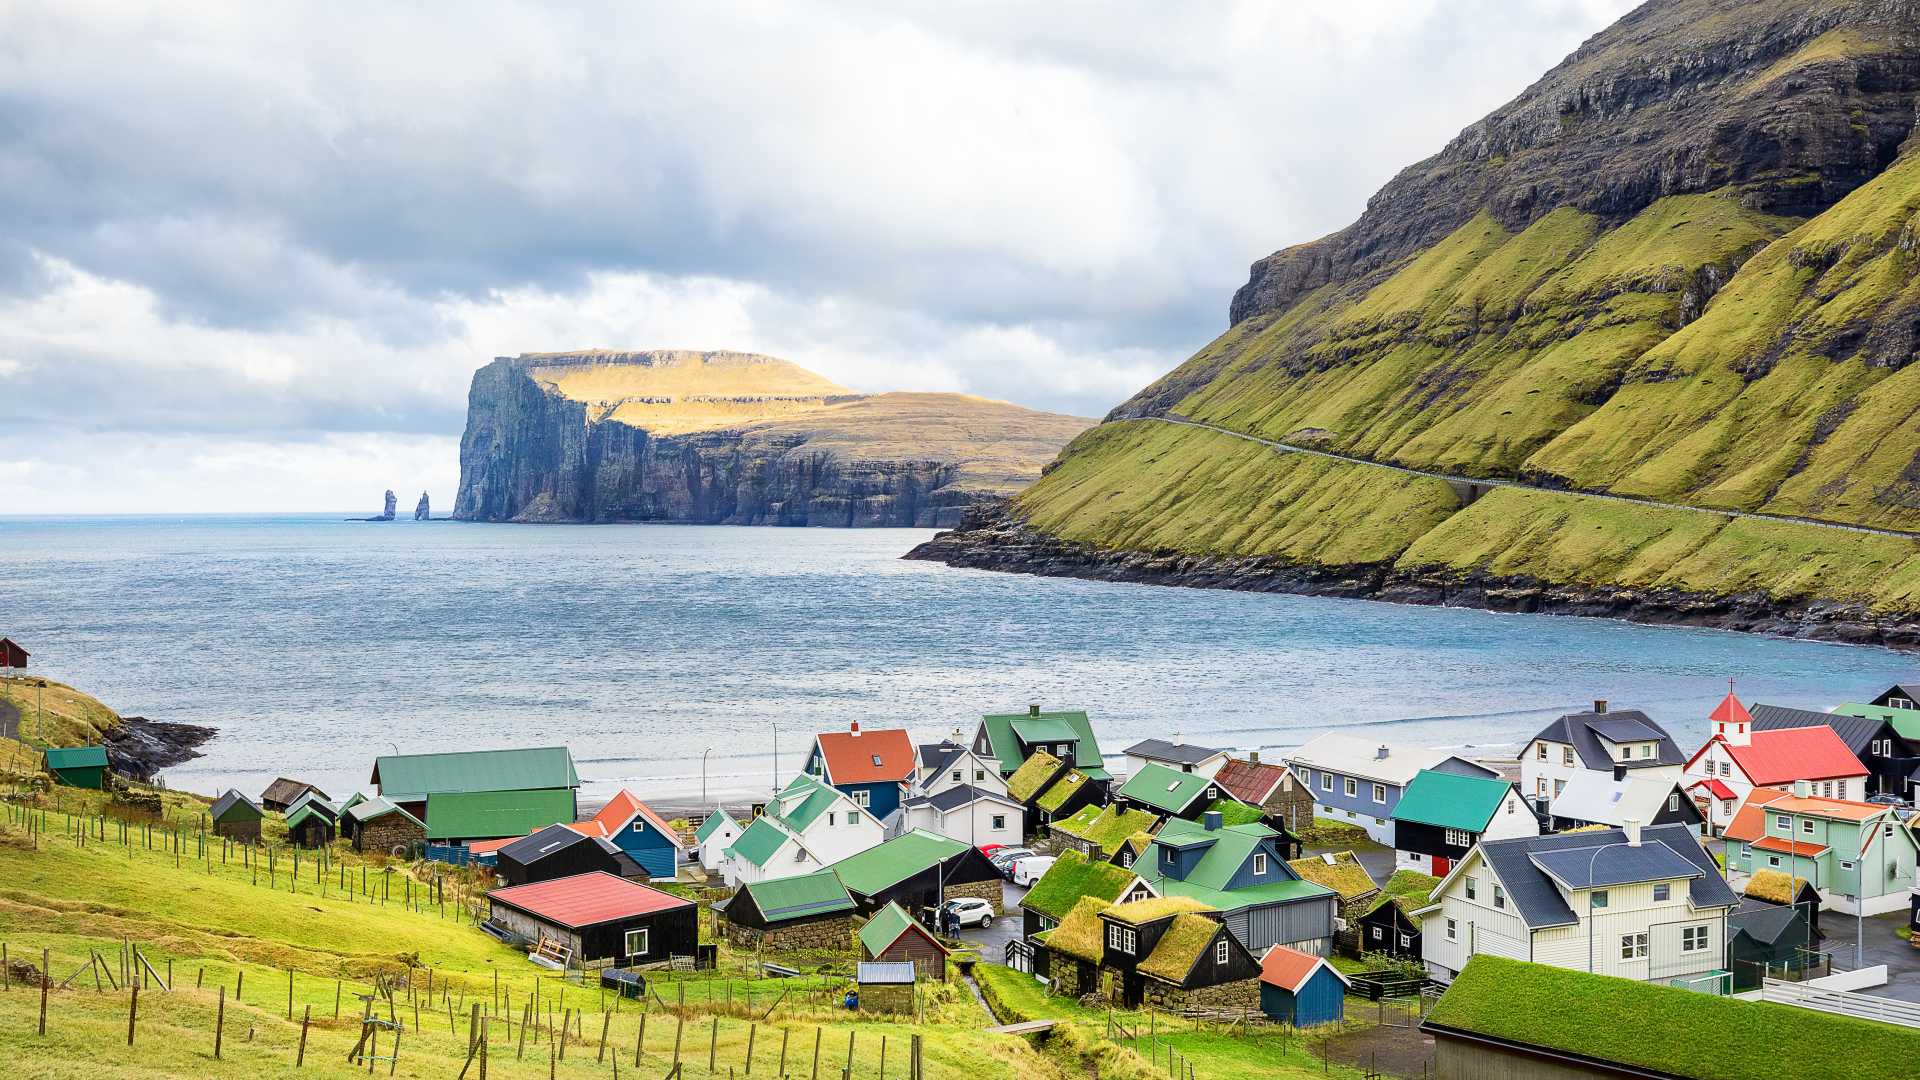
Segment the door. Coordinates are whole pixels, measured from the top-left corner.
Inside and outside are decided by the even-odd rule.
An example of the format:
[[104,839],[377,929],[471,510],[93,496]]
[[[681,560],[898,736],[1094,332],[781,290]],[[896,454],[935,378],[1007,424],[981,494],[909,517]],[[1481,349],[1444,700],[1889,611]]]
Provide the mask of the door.
[[1433,866],[1432,874],[1436,877],[1444,877],[1449,873],[1452,864],[1450,858],[1436,855],[1432,858]]

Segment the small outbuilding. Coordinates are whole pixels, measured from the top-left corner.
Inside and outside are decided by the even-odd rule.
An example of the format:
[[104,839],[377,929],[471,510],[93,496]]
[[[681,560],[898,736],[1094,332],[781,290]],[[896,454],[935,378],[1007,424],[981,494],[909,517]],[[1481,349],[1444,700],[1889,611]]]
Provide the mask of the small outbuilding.
[[913,1013],[915,1001],[916,965],[910,962],[859,962],[856,967],[856,981],[861,1011],[907,1014]]
[[1344,1013],[1344,999],[1349,985],[1347,979],[1323,958],[1282,945],[1273,945],[1261,959],[1261,1005],[1263,1013],[1271,1019],[1303,1028],[1342,1020]]
[[1366,909],[1357,919],[1359,951],[1365,953],[1381,953],[1418,962],[1423,958],[1422,919],[1418,912],[1430,906],[1429,895],[1440,883],[1440,879],[1409,869],[1403,869],[1395,872],[1377,896],[1368,902]]
[[85,746],[73,748],[51,748],[44,751],[45,767],[56,783],[74,787],[98,790],[103,788],[109,765],[108,753],[104,746]]
[[978,849],[963,841],[917,829],[836,862],[830,868],[854,897],[862,914],[876,913],[891,901],[910,912],[921,912],[953,898],[985,899],[999,915],[1003,893],[1001,872]]
[[695,842],[700,864],[706,871],[715,872],[719,870],[725,852],[741,834],[742,829],[738,822],[722,809],[716,807],[701,823],[695,834]]
[[912,963],[920,979],[944,980],[948,951],[934,936],[896,903],[890,903],[867,921],[858,934],[863,959],[867,961]]
[[307,798],[287,814],[287,828],[290,842],[299,847],[316,848],[329,844],[336,838],[338,829],[338,816],[327,801],[316,798]]
[[489,925],[498,933],[531,943],[537,952],[570,967],[636,966],[695,955],[698,942],[698,913],[694,902],[607,873],[593,872],[496,890],[489,894]]
[[1819,927],[1819,918],[1823,900],[1818,891],[1807,879],[1789,875],[1782,871],[1761,868],[1750,876],[1743,890],[1743,909],[1747,899],[1797,909],[1807,921],[1816,941],[1822,936]]
[[209,815],[215,835],[248,843],[258,843],[261,838],[261,823],[265,815],[261,807],[246,796],[234,789],[230,789],[210,807]]
[[24,671],[28,664],[29,652],[9,638],[0,638],[0,677],[10,677]]
[[1771,970],[1803,970],[1816,953],[1814,934],[1801,907],[1775,905],[1748,897],[1728,918],[1729,966],[1732,972],[1732,989],[1736,993],[1760,989]]
[[742,885],[733,895],[714,905],[714,910],[726,919],[725,936],[734,947],[843,952],[851,949],[854,934],[853,919],[857,903],[832,869],[822,869],[815,872]]
[[328,798],[326,793],[312,784],[280,776],[264,790],[258,804],[266,810],[284,813],[290,812],[303,797],[311,795],[324,800]]
[[426,826],[421,820],[397,804],[383,797],[363,798],[346,808],[342,821],[356,851],[390,852],[407,850],[426,842]]
[[554,824],[505,845],[496,852],[496,873],[511,887],[600,871],[624,878],[645,877],[645,872],[608,840],[583,834],[566,825]]

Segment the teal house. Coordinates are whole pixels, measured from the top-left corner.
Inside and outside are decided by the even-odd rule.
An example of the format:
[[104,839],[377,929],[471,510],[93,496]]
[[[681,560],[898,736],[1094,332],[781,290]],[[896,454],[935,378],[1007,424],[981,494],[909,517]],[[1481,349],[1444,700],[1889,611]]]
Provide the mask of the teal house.
[[1808,781],[1797,781],[1791,793],[1768,789],[1754,789],[1725,831],[1728,873],[1748,876],[1762,869],[1779,871],[1809,881],[1822,898],[1822,909],[1854,914],[1881,914],[1907,908],[1916,872],[1916,840],[1890,807],[1877,804],[1812,796]]
[[63,785],[98,790],[104,787],[104,778],[109,766],[108,755],[105,746],[86,746],[74,748],[51,748],[44,751],[46,771],[54,778],[55,782]]

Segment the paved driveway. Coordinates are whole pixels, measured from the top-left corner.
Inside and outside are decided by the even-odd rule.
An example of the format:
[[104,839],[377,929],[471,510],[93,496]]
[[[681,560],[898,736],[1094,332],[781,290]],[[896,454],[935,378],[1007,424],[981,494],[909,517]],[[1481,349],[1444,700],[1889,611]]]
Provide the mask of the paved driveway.
[[1894,933],[1907,924],[1907,913],[1903,911],[1865,918],[1863,958],[1856,962],[1856,941],[1860,941],[1855,917],[1837,912],[1827,911],[1820,914],[1820,925],[1825,936],[1822,947],[1832,953],[1836,966],[1847,969],[1884,964],[1888,967],[1889,982],[1885,986],[1864,989],[1862,993],[1920,1003],[1920,952]]
[[987,962],[998,963],[1003,962],[1007,943],[1020,937],[1023,919],[1018,905],[1027,890],[1009,883],[1003,883],[1002,905],[1005,914],[995,918],[991,927],[985,929],[969,928],[961,931],[960,938],[979,951],[982,959]]

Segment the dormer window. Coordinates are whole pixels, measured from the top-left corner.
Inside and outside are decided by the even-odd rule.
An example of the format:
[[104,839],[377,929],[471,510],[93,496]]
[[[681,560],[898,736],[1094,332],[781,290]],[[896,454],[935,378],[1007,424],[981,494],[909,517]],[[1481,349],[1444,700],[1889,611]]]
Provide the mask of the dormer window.
[[1653,744],[1644,742],[1641,746],[1641,751],[1640,755],[1643,759],[1652,757]]

